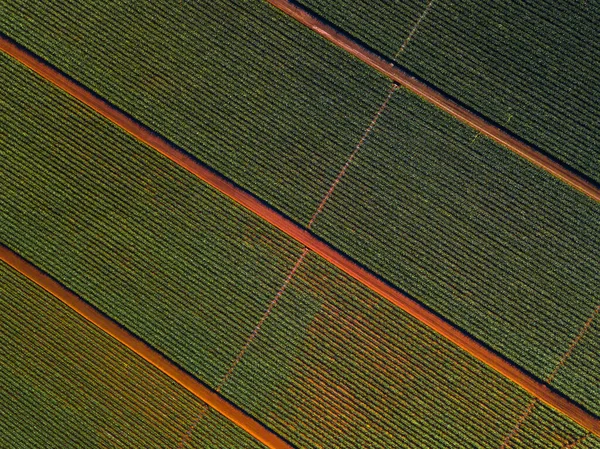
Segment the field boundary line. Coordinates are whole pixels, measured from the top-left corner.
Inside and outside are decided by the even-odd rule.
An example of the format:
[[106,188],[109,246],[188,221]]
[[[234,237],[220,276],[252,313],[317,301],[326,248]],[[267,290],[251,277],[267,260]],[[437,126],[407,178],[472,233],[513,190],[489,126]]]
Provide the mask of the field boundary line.
[[142,340],[99,311],[26,260],[5,246],[0,243],[0,260],[14,269],[55,297],[98,328],[105,332],[148,362],[193,394],[205,404],[212,408],[241,428],[268,447],[280,449],[292,449],[291,445],[250,416],[196,379],[192,375],[180,368]]
[[[545,380],[548,385],[550,385],[560,370],[565,364],[570,357],[576,347],[587,332],[595,319],[600,313],[600,303],[593,311],[580,330],[570,343],[569,347],[559,360],[559,361],[553,370]],[[530,416],[536,401],[537,400],[533,400],[526,410],[516,423],[512,431],[507,435],[499,449],[505,449],[509,447],[510,442],[514,436],[518,434],[524,421]],[[565,447],[571,447],[570,445]]]
[[96,111],[126,132],[157,151],[178,165],[269,223],[314,252],[365,286],[388,300],[480,361],[509,379],[546,404],[567,416],[594,434],[600,437],[600,419],[554,391],[546,384],[538,380],[453,325],[418,302],[384,281],[311,233],[249,193],[182,151],[144,126],[140,124],[93,93],[75,82],[34,55],[0,35],[0,49],[53,84]]
[[445,94],[412,76],[405,70],[377,54],[318,18],[309,11],[290,0],[266,0],[271,5],[307,27],[340,48],[354,56],[381,73],[442,110],[491,139],[596,201],[600,203],[600,187],[589,181],[581,175],[517,138],[485,119],[454,101]]
[[[269,305],[245,343],[232,363],[228,371],[217,386],[216,391],[219,392],[232,375],[235,369],[258,334],[263,324],[271,314],[272,310],[277,304],[302,263],[310,251],[308,247],[304,247],[303,251],[288,274],[281,287]],[[306,228],[310,229],[317,217],[323,210],[328,200],[343,177],[360,149],[375,126],[379,118],[386,108],[394,92],[397,90],[398,86],[393,83],[384,101],[365,130],[356,146],[342,167],[340,171],[330,187],[323,197],[309,221]],[[190,439],[194,429],[203,417],[204,413],[200,413],[194,421],[180,442],[180,449],[184,447],[186,441]]]

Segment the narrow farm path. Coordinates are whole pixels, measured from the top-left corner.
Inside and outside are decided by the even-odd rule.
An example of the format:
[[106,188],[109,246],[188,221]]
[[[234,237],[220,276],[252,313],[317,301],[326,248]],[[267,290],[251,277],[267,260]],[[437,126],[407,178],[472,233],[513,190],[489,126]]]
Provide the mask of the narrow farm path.
[[192,393],[202,401],[243,429],[268,447],[275,449],[291,449],[292,446],[214,391],[209,388],[166,358],[160,353],[80,298],[5,246],[0,245],[0,260],[7,264],[57,298],[80,315],[127,347]]
[[[413,299],[407,296],[312,234],[309,229],[303,228],[263,202],[188,155],[148,128],[142,125],[84,87],[78,84],[28,51],[20,47],[0,34],[0,50],[4,52],[59,88],[76,98],[134,137],[151,147],[214,188],[263,219],[340,269],[344,272],[383,297],[455,344],[462,349],[515,383],[542,402],[564,414],[594,434],[600,436],[600,419],[554,391],[545,383],[538,380]],[[180,377],[195,395],[201,383],[194,384],[192,376],[180,370],[172,373],[175,380]],[[2,259],[17,260],[15,255],[10,255],[6,248],[0,252]],[[225,407],[211,391],[205,392],[218,407]],[[242,412],[227,403],[232,416]],[[117,325],[109,320],[105,323],[109,328]],[[82,302],[82,310],[91,307]],[[251,423],[244,421],[244,425],[252,427]],[[596,197],[600,201],[600,191]],[[155,357],[163,357],[156,352]]]
[[307,10],[290,0],[266,0],[272,5],[362,61],[399,84],[486,136],[583,193],[596,201],[600,202],[600,187],[579,174],[478,115],[474,112],[464,107],[433,87],[417,79],[401,68],[381,57],[375,53],[316,17]]

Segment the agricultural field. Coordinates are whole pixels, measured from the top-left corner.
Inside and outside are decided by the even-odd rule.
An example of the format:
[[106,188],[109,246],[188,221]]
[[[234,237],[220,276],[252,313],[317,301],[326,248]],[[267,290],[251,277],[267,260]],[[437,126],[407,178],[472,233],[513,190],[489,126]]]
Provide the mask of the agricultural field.
[[[527,408],[531,398],[509,381],[475,360],[400,310],[313,254],[309,255],[297,272],[253,347],[247,354],[223,391],[251,413],[281,434],[294,434],[296,447],[317,448],[384,447],[441,448],[461,447],[498,448]],[[511,448],[543,449],[558,448],[583,436],[585,432],[570,421],[539,403],[512,442]],[[600,447],[600,440],[590,438],[587,447]],[[256,386],[256,373],[261,370],[261,386]],[[257,396],[269,399],[265,401],[257,400]]]
[[[517,2],[506,0],[493,2],[434,0],[406,48],[396,60],[405,68],[526,141],[600,183],[600,107],[594,95],[600,90],[600,77],[596,65],[600,57],[600,6],[594,2],[569,2],[565,1]],[[324,0],[301,0],[300,3],[387,57],[393,58],[412,28],[430,1],[391,2],[359,0],[332,2]]]
[[[58,300],[0,261],[0,336],[2,343],[0,362],[0,446],[9,448],[26,447],[79,448],[84,447],[176,447],[188,428],[204,405],[190,393],[78,315]],[[204,425],[198,427],[194,439],[189,442],[188,448],[210,448],[235,447],[251,449],[264,447],[243,431],[211,410]]]
[[211,386],[217,385],[286,277],[301,248],[257,217],[242,209],[154,151],[144,146],[18,64],[1,55],[0,83],[6,87],[0,99],[1,122],[8,137],[2,148],[5,169],[0,180],[0,241],[46,272]]
[[[138,5],[139,9],[95,2],[81,12],[73,1],[49,11],[34,3],[5,5],[11,23],[4,24],[10,35],[63,70],[271,205],[305,225],[382,101],[390,84],[361,64],[260,1],[242,2],[220,2],[211,8],[176,9],[161,3]],[[371,218],[365,208],[345,213],[346,203],[325,209],[326,216],[317,220],[317,233],[352,257],[450,319],[541,378],[547,376],[580,325],[595,306],[593,292],[598,282],[597,258],[590,255],[597,223],[597,209],[577,194],[495,146],[485,164],[497,164],[498,173],[512,172],[513,180],[488,173],[477,198],[466,198],[470,205],[455,208],[456,217],[448,218],[443,207],[430,217],[442,224],[420,225],[430,219],[426,202],[419,203],[416,172],[429,173],[413,161],[402,165],[398,148],[383,144],[382,154],[397,171],[389,175],[394,182],[371,195],[367,188],[379,182],[367,179],[360,187],[373,206],[392,201]],[[396,115],[407,107],[397,99],[383,116],[394,139],[416,131],[436,135],[439,147],[449,126],[461,135],[456,159],[468,159],[467,140],[475,136],[447,116],[424,124],[417,118]],[[468,164],[452,177],[441,178],[436,187],[428,181],[418,186],[443,205],[465,195],[471,168]],[[402,205],[395,199],[382,200],[395,188],[402,190],[417,213],[401,229],[395,221]],[[556,306],[560,319],[555,333],[532,327],[529,319],[542,320],[533,305],[542,297],[540,308],[546,315]],[[445,261],[434,256],[443,228],[454,225],[453,220],[462,221],[444,251]],[[419,248],[419,259],[395,237],[417,226],[423,231],[410,241]],[[530,296],[530,282],[538,283],[552,277],[546,291]],[[378,130],[367,141],[367,155],[379,153]],[[342,182],[340,192],[354,207],[356,190]],[[414,17],[422,3],[408,3],[401,17]],[[541,205],[539,182],[545,183],[556,198],[544,199]],[[501,183],[505,192],[498,198],[487,199],[488,192],[496,188],[492,181]],[[513,224],[536,231],[511,237]],[[164,46],[166,29],[177,31],[179,38]],[[442,116],[436,109],[424,107],[414,114]],[[562,264],[562,259],[573,248],[574,266]],[[572,295],[576,308],[572,311],[560,295]],[[542,256],[544,262],[531,273],[530,261]],[[511,268],[513,251],[520,253],[519,268]],[[478,284],[487,274],[494,275],[485,290]],[[505,219],[502,212],[508,207],[521,215]],[[506,308],[505,297],[524,300]],[[437,151],[435,164],[442,165],[444,152]],[[589,271],[591,284],[578,280]],[[454,183],[454,190],[441,187],[446,182]],[[480,214],[482,218],[472,222],[470,214]],[[76,57],[83,48],[90,57]],[[427,148],[432,145],[421,140],[414,142]],[[383,234],[369,226],[388,228]],[[488,263],[479,273],[481,257]],[[553,246],[554,234],[563,243]],[[101,28],[103,39],[93,38]],[[309,139],[297,145],[293,139]],[[472,175],[484,175],[485,167]],[[581,220],[590,222],[578,230]],[[460,250],[461,256],[445,255]],[[366,244],[379,237],[379,244]],[[413,185],[398,184],[412,179]],[[505,270],[512,271],[504,282]],[[371,156],[359,156],[358,163]],[[108,41],[112,52],[105,51]]]
[[396,58],[404,42],[411,33],[413,28],[428,7],[429,0],[388,1],[346,0],[335,2],[324,0],[302,0],[297,2],[321,18],[360,42],[367,47],[390,59]]
[[596,315],[585,335],[574,349],[569,361],[557,374],[552,383],[554,386],[564,392],[578,402],[588,405],[589,409],[600,415],[600,356],[600,321]]
[[143,1],[133,4],[117,1],[64,1],[52,3],[15,0],[0,5],[0,29],[6,34],[211,167],[302,224],[306,224],[384,97],[389,84],[382,76],[319,37],[261,0],[217,0],[200,8],[195,2]]
[[[390,81],[261,0],[218,0],[214,2],[76,2],[53,4],[18,0],[0,5],[1,32],[597,417],[600,416],[600,205]],[[395,447],[450,448],[600,448],[599,440],[266,222],[0,52],[0,241],[298,448]],[[577,9],[560,16],[560,4],[538,11],[538,7],[502,3],[490,6],[491,13],[470,1],[412,1],[387,5],[348,0],[337,6],[319,0],[300,1],[352,35],[390,58],[404,45],[396,61],[520,137],[596,180],[600,180],[598,109],[591,101],[598,75],[589,71],[598,43],[590,43],[588,18]],[[0,263],[0,306],[11,318],[0,326],[11,358],[0,380],[11,384],[0,391],[15,409],[30,418],[37,407],[55,411],[56,420],[47,426],[57,445],[83,414],[88,432],[74,446],[99,445],[93,438],[131,438],[106,445],[182,447],[184,435],[192,436],[184,447],[258,447],[255,441],[47,295]],[[23,446],[43,434],[25,432],[33,418],[10,422],[10,437]],[[582,25],[568,37],[559,39],[572,20]],[[110,358],[118,366],[98,383]],[[73,395],[63,400],[56,394],[72,384]],[[148,378],[161,394],[143,392]],[[24,389],[26,401],[3,392]],[[78,350],[66,350],[64,341],[77,340]],[[59,373],[42,383],[51,368]]]
[[[300,247],[94,114],[6,57],[2,57],[2,83],[10,87],[2,101],[8,140],[4,156],[9,169],[3,186],[1,240],[214,388],[219,383],[301,251]],[[531,399],[527,394],[383,300],[310,254],[224,387],[222,394],[299,447],[343,447],[374,444],[386,447],[396,438],[418,447],[450,447],[466,439],[478,448],[503,440]],[[539,441],[539,447],[560,447],[561,441],[571,441],[582,436],[583,430],[568,420],[540,405],[540,417],[523,430],[523,441]],[[204,416],[192,431],[209,432],[213,424]],[[315,409],[326,419],[313,420]]]
[[[407,91],[401,89],[392,99],[374,131],[359,153],[312,229],[315,233],[469,333],[541,379],[548,377],[597,306],[600,287],[600,261],[596,250],[600,245],[600,206],[522,159],[498,146]],[[571,367],[568,392],[596,414],[600,412],[594,385],[600,384],[600,373],[582,365]],[[598,348],[600,340],[589,334],[589,347]]]

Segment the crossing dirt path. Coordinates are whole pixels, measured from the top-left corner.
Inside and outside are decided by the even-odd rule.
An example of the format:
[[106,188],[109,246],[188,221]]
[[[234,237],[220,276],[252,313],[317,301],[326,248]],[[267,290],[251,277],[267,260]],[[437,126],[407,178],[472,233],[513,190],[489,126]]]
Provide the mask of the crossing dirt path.
[[[31,53],[0,35],[0,49],[56,86],[90,107],[125,131],[162,154],[203,181],[257,215],[369,288],[379,294],[493,369],[520,386],[536,398],[567,416],[596,435],[600,436],[600,419],[554,391],[545,383],[534,378],[504,358],[430,310],[387,283],[312,234],[309,230],[301,227],[255,197],[196,160],[90,91],[75,82]],[[176,380],[196,394],[201,384],[188,374],[178,368],[172,374]],[[243,424],[258,435],[262,435],[262,428],[254,428],[258,423],[237,417]],[[202,392],[219,407],[225,407],[214,396],[213,391]],[[0,257],[19,260],[5,248],[0,251]],[[117,324],[100,315],[108,327],[121,329]],[[227,403],[232,417],[244,413]],[[76,297],[72,301],[79,301],[82,309],[88,310],[92,308]],[[153,356],[162,362],[165,358],[156,352]],[[270,447],[288,447],[284,441]],[[144,345],[140,340],[135,345]],[[289,2],[277,1],[283,5]]]
[[266,0],[272,5],[325,38],[404,87],[486,136],[583,193],[596,201],[600,202],[600,187],[589,181],[582,176],[488,121],[454,101],[436,89],[412,76],[404,70],[398,67],[316,17],[292,1],[286,0]]

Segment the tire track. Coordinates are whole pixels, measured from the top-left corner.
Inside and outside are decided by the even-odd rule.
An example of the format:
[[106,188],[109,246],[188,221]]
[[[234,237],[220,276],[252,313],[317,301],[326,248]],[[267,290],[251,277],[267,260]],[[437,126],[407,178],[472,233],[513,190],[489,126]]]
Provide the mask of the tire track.
[[[567,416],[594,434],[600,437],[600,419],[554,391],[545,383],[538,380],[413,299],[407,296],[312,234],[309,230],[303,228],[246,191],[242,189],[190,156],[84,87],[78,84],[28,51],[20,47],[0,34],[0,49],[47,80],[94,110],[132,136],[151,147],[175,163],[291,237],[370,289],[379,294],[480,361],[520,386],[536,398]],[[180,370],[173,374],[191,383],[190,387],[197,391],[199,383],[184,371]],[[215,398],[223,399],[210,392],[217,405],[224,406]],[[243,413],[234,407],[230,413]],[[285,0],[272,2],[290,5]],[[111,328],[118,325],[108,320]],[[6,256],[6,247],[1,254]],[[600,201],[600,190],[596,198]],[[163,357],[156,352],[155,357]],[[286,445],[273,447],[290,447]]]
[[459,104],[438,90],[417,79],[401,68],[390,62],[318,18],[307,10],[290,0],[266,0],[273,6],[317,33],[337,46],[351,54],[389,78],[486,136],[593,199],[600,203],[600,187],[576,172],[529,145]]

